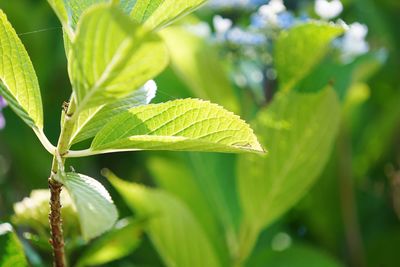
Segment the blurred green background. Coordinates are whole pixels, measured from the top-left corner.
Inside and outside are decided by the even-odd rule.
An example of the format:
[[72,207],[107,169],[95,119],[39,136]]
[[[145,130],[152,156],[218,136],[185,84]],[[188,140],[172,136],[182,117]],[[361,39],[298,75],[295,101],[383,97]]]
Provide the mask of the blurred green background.
[[[300,242],[305,247],[297,247],[297,251],[289,251],[279,257],[296,259],[307,254],[307,246],[315,247],[348,266],[395,267],[400,265],[400,145],[400,0],[346,0],[344,12],[341,16],[345,21],[359,21],[369,26],[368,40],[372,50],[386,49],[389,58],[362,86],[368,86],[368,99],[355,107],[350,107],[344,112],[341,132],[333,153],[318,181],[301,201],[296,206],[263,232],[249,261],[248,266],[265,266],[274,260],[262,251],[284,238]],[[69,98],[70,85],[67,73],[61,25],[45,0],[0,0],[0,8],[4,10],[30,55],[41,86],[45,118],[45,131],[53,145],[57,140],[62,103]],[[7,122],[6,128],[0,131],[0,222],[9,222],[13,213],[13,204],[28,196],[32,190],[47,187],[51,158],[28,127],[8,108],[4,112]],[[68,161],[70,165],[81,172],[98,179],[109,189],[120,211],[121,217],[131,216],[131,212],[107,180],[100,175],[101,168],[109,168],[125,179],[154,186],[154,173],[164,164],[160,158],[175,159],[190,168],[215,169],[215,161],[222,165],[217,167],[224,172],[221,176],[228,177],[221,180],[221,187],[230,190],[232,166],[236,156],[228,155],[216,161],[217,155],[206,156],[195,153],[142,152],[114,154]],[[155,103],[194,95],[169,67],[157,80],[159,90]],[[108,266],[163,266],[150,242],[145,236],[137,252]],[[210,12],[198,12],[199,16],[210,21]],[[268,266],[301,266],[283,262],[278,265],[272,263]],[[245,110],[248,114],[241,114],[247,119],[251,119],[251,111]],[[48,261],[49,256],[40,252],[44,262]],[[284,1],[288,6],[296,5],[296,1]]]

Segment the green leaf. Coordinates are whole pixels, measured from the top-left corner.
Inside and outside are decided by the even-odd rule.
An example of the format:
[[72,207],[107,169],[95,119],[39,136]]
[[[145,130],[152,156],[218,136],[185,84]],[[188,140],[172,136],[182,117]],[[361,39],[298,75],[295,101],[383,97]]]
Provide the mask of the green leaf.
[[28,54],[25,49],[21,41],[12,27],[3,11],[0,8],[0,94],[5,98],[12,109],[31,127],[36,131],[42,132],[43,126],[43,115],[41,95],[37,78]]
[[7,223],[2,223],[4,224],[0,224],[0,266],[5,267],[25,267],[29,265],[25,257],[24,251],[22,246],[18,239],[17,235],[15,234],[11,225]]
[[189,151],[239,152],[243,151],[258,152],[264,152],[251,128],[237,116],[217,105],[209,102],[196,99],[185,99],[172,101],[160,104],[154,104],[136,107],[113,118],[96,136],[91,146],[92,151],[103,153],[110,151],[137,150],[166,150]]
[[63,183],[67,189],[77,210],[80,219],[81,229],[83,237],[87,240],[94,238],[111,229],[115,223],[118,217],[118,212],[107,190],[96,180],[90,177],[76,173],[66,173],[66,177],[63,179]]
[[207,0],[137,0],[135,5],[131,13],[132,18],[133,18],[140,23],[144,23],[144,25],[153,29],[158,29],[163,27],[171,23],[175,20],[193,11]]
[[92,244],[90,246],[79,259],[77,266],[97,266],[119,259],[128,255],[134,251],[140,245],[140,237],[142,230],[142,222],[125,219],[118,222],[115,228],[101,237]]
[[274,100],[270,106],[259,113],[255,121],[255,128],[259,135],[262,143],[270,148],[270,155],[265,157],[248,155],[241,156],[238,163],[238,185],[241,204],[244,214],[247,230],[256,233],[270,224],[300,200],[315,182],[330,155],[338,127],[340,115],[340,107],[338,99],[333,89],[329,88],[314,94],[304,94],[293,92],[287,95],[282,95]]
[[[174,154],[175,157],[168,158],[164,157],[152,157],[147,161],[147,165],[158,186],[178,198],[188,206],[195,218],[206,232],[210,241],[222,262],[228,264],[229,254],[226,247],[226,240],[221,233],[222,225],[217,219],[220,215],[215,207],[213,199],[210,201],[213,195],[208,192],[213,190],[217,190],[212,187],[202,188],[203,183],[199,182],[194,173],[190,168],[186,161],[181,159],[189,157],[191,158],[191,154]],[[216,176],[210,176],[208,180],[216,179]]]
[[103,3],[107,3],[111,1],[107,0],[70,0],[66,1],[64,0],[65,5],[65,9],[66,7],[69,18],[69,24],[73,27],[71,28],[75,28],[78,23],[79,20],[84,11],[93,5]]
[[[229,248],[232,254],[236,250],[238,239],[237,235],[239,228],[241,216],[241,212],[237,194],[236,183],[232,180],[235,175],[235,167],[236,159],[235,155],[229,155],[217,153],[190,153],[184,156],[187,160],[185,165],[190,166],[192,170],[194,178],[198,188],[206,195],[206,201],[210,207],[210,211],[214,213],[223,227],[226,235],[226,243],[230,246]],[[207,169],[203,167],[207,165]]]
[[293,86],[308,74],[308,73],[315,65],[319,63],[330,47],[330,42],[344,32],[341,27],[331,24],[313,21],[309,23],[301,24],[281,33],[276,43],[275,52],[275,66],[278,72],[281,90],[286,91],[291,90]]
[[117,8],[106,5],[98,5],[87,10],[78,25],[76,37],[72,44],[72,53],[70,60],[69,70],[77,103],[78,111],[104,105],[127,96],[161,72],[166,66],[168,61],[167,50],[159,37],[133,22]]
[[247,266],[256,267],[272,266],[275,267],[340,267],[344,265],[340,264],[333,258],[329,255],[319,250],[308,245],[300,244],[296,244],[283,251],[278,251],[266,250],[262,251],[255,255],[255,257],[248,262]]
[[206,99],[219,104],[236,113],[239,113],[239,104],[229,80],[214,47],[209,44],[202,38],[192,33],[183,26],[168,27],[160,33],[166,43],[169,50],[173,69],[187,85],[194,95],[194,96],[202,99]]
[[137,214],[140,218],[148,218],[149,222],[146,230],[151,240],[167,267],[181,266],[202,267],[206,266],[211,267],[221,266],[215,253],[204,231],[186,206],[180,200],[165,192],[160,190],[147,188],[140,185],[126,182],[119,179],[111,174],[106,174],[111,182],[127,203]]
[[[69,1],[61,0],[47,0],[49,4],[52,8],[56,14],[60,21],[63,26],[64,31],[68,32],[68,36],[63,36],[72,39],[74,35],[75,30],[80,18],[85,11],[85,10],[94,5],[104,3],[114,3],[115,0],[67,0]],[[136,1],[137,0],[117,0],[119,2],[119,6],[122,11],[127,14],[130,14],[131,11]]]
[[90,138],[94,137],[104,126],[113,117],[133,107],[148,104],[155,96],[157,88],[155,82],[151,80],[142,87],[124,98],[112,103],[98,108],[94,108],[85,110],[79,114],[71,140],[72,140],[72,143],[77,143]]
[[370,52],[359,57],[350,63],[345,65],[336,58],[329,56],[327,57],[314,67],[312,71],[300,81],[296,84],[296,90],[303,92],[314,92],[326,87],[326,85],[331,83],[338,95],[340,100],[344,100],[347,95],[349,89],[353,83],[366,80],[380,68],[384,63],[386,59],[385,51],[379,51],[377,52]]
[[68,13],[66,5],[66,1],[62,0],[47,0],[49,4],[50,5],[62,24],[64,28],[64,29],[68,27],[69,27],[68,22]]

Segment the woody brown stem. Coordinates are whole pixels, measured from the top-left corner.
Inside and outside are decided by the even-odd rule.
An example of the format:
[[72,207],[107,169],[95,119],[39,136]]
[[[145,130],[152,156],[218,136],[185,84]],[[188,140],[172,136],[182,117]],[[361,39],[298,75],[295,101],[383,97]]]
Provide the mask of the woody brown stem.
[[50,198],[50,211],[49,218],[51,230],[51,238],[50,242],[53,248],[54,264],[55,267],[65,267],[66,265],[65,255],[64,248],[64,241],[62,228],[61,207],[60,195],[62,190],[62,184],[58,182],[52,178],[49,178],[48,182],[51,195]]

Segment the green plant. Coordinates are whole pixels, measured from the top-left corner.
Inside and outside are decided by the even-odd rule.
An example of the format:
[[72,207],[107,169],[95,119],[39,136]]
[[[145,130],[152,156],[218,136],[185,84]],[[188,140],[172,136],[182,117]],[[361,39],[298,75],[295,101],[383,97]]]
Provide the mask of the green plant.
[[[35,133],[48,152],[54,156],[49,181],[50,195],[50,223],[55,266],[66,266],[61,220],[61,209],[60,193],[64,185],[77,209],[83,237],[88,240],[98,236],[111,228],[118,218],[118,213],[106,189],[94,179],[74,171],[68,173],[65,169],[66,159],[73,157],[79,157],[123,151],[158,150],[224,152],[238,152],[242,151],[264,153],[262,148],[250,127],[237,116],[217,105],[206,101],[195,99],[186,99],[148,105],[148,89],[140,87],[159,74],[168,65],[168,52],[157,31],[202,4],[204,0],[191,0],[139,1],[133,6],[134,1],[75,1],[48,0],[63,25],[66,56],[68,60],[68,70],[72,86],[71,98],[63,106],[61,121],[61,131],[56,147],[51,144],[44,133],[42,102],[39,86],[35,72],[25,49],[4,13],[0,10],[0,93],[7,101],[10,106]],[[93,138],[90,147],[84,150],[71,150],[73,144]]]

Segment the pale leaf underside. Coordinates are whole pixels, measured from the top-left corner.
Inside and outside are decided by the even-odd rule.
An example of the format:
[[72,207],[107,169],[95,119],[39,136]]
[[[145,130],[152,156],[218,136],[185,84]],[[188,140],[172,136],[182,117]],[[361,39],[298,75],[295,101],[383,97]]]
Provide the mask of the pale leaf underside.
[[118,212],[107,190],[96,180],[90,177],[76,173],[67,173],[63,182],[69,193],[77,210],[79,216],[83,237],[88,240],[98,236],[111,228],[115,223],[118,218]]

